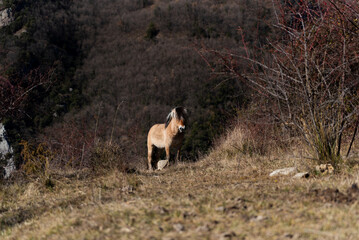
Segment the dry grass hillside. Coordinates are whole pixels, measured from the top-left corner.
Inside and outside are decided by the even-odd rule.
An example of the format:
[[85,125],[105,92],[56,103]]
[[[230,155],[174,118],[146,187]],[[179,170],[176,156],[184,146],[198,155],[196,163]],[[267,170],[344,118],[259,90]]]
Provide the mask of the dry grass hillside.
[[[229,133],[211,153],[195,163],[184,163],[170,167],[162,171],[149,172],[142,170],[135,173],[126,173],[116,170],[95,173],[85,170],[79,172],[69,171],[51,172],[52,184],[45,184],[41,178],[28,181],[2,183],[0,193],[0,239],[7,239],[357,239],[359,232],[359,191],[355,184],[359,182],[359,171],[357,165],[329,175],[316,174],[312,169],[315,163],[302,157],[303,153],[293,150],[289,154],[277,151],[264,157],[255,153],[259,145],[239,128]],[[276,168],[294,166],[302,170],[310,170],[311,176],[306,179],[294,179],[290,176],[269,177],[269,173]]]

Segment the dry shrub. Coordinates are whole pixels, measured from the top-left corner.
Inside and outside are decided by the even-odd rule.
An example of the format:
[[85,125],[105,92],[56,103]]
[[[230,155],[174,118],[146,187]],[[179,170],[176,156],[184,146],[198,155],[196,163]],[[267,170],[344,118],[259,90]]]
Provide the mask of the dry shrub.
[[[358,31],[359,6],[356,1],[316,1],[304,0],[298,1],[272,1],[276,17],[271,25],[275,26],[274,35],[269,37],[259,49],[248,47],[251,42],[243,40],[242,51],[211,51],[212,54],[216,54],[219,61],[227,73],[246,84],[255,91],[255,95],[265,98],[264,106],[272,109],[271,113],[274,120],[294,127],[308,147],[312,148],[312,157],[319,162],[330,162],[334,167],[342,162],[342,142],[344,134],[358,123],[359,106],[357,93],[359,89],[357,82],[358,76],[358,40]],[[248,72],[239,67],[247,62]]]
[[124,172],[127,168],[124,159],[123,148],[119,145],[114,143],[108,142],[100,142],[90,151],[90,155],[88,159],[84,162],[84,166],[89,168],[96,172],[103,170],[117,169]]
[[51,169],[56,169],[66,167],[66,168],[79,169],[87,168],[95,172],[100,172],[103,170],[117,169],[121,171],[127,170],[124,159],[126,154],[124,151],[122,146],[113,141],[105,141],[99,137],[101,131],[100,127],[96,126],[93,128],[86,128],[85,125],[80,122],[70,121],[59,124],[56,126],[51,128],[44,139],[47,142],[54,154],[54,159],[51,164]]
[[[295,142],[295,137],[291,137],[288,131],[277,124],[264,124],[263,121],[250,122],[243,117],[239,117],[237,122],[233,124],[233,128],[227,130],[227,134],[224,135],[215,142],[215,148],[213,149],[208,157],[216,162],[219,161],[233,160],[243,162],[252,162],[251,164],[257,165],[266,164],[267,159],[276,159],[284,154],[288,157],[288,151],[293,152],[292,147],[296,141]],[[258,161],[262,162],[257,164]]]
[[48,178],[49,174],[49,167],[50,163],[53,158],[53,154],[43,142],[35,146],[31,144],[26,141],[21,141],[20,144],[23,148],[21,152],[21,156],[23,160],[23,164],[20,169],[28,176],[36,176],[42,178]]
[[54,154],[54,159],[51,166],[55,168],[64,167],[79,168],[83,167],[84,161],[90,157],[90,153],[95,146],[96,139],[96,135],[95,131],[90,128],[85,127],[86,125],[80,122],[69,121],[58,124],[49,129],[45,130],[45,135],[41,139],[48,144],[49,148]]
[[254,131],[249,128],[245,128],[244,126],[238,125],[233,129],[228,131],[226,135],[221,139],[216,142],[218,142],[218,146],[217,150],[220,150],[221,154],[226,158],[231,158],[238,155],[245,155],[251,157],[255,155],[262,155],[266,154],[267,150],[266,143],[262,141],[258,141],[258,134],[254,134]]

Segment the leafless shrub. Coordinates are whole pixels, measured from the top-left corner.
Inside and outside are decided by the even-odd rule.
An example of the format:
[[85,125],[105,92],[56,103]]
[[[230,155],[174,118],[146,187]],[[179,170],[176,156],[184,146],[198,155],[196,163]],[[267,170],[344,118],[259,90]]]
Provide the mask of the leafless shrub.
[[[356,2],[308,1],[277,2],[275,26],[283,33],[278,39],[269,41],[267,45],[262,48],[260,55],[248,47],[247,43],[243,41],[243,51],[241,55],[230,51],[210,51],[217,56],[225,70],[241,81],[246,83],[263,96],[272,107],[272,115],[276,121],[280,122],[286,126],[293,126],[309,146],[313,148],[314,156],[321,161],[329,161],[336,166],[340,162],[342,139],[344,132],[352,127],[358,128],[356,121],[358,113],[358,99],[356,95],[358,88],[358,43],[357,39],[359,27],[356,22],[359,16],[358,6]],[[249,63],[249,73],[245,73],[238,67],[243,61]]]
[[50,131],[48,132],[45,131],[46,134],[40,138],[42,141],[47,143],[51,152],[53,152],[55,156],[52,162],[51,167],[62,167],[81,168],[85,165],[85,161],[89,160],[90,153],[95,145],[95,135],[93,130],[87,129],[85,125],[80,125],[77,123],[70,121],[70,122],[59,124],[52,126]]

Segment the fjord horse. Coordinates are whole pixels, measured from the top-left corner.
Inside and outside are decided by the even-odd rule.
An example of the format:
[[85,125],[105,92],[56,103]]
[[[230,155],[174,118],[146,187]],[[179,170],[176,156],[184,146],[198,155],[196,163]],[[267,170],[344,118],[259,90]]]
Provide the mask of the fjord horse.
[[173,148],[177,150],[176,159],[175,158],[176,164],[179,159],[180,155],[180,151],[184,137],[184,133],[186,126],[188,116],[187,109],[183,107],[175,107],[168,115],[165,124],[157,124],[153,125],[149,131],[147,140],[148,154],[148,166],[149,170],[152,170],[152,160],[154,153],[157,148],[162,149],[164,148],[166,153],[166,159],[169,164],[170,156],[170,148]]

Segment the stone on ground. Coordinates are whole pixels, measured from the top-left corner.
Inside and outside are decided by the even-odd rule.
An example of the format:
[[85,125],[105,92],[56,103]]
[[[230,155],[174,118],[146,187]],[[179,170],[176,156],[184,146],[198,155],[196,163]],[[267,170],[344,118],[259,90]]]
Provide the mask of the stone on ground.
[[302,178],[308,178],[309,176],[309,172],[300,172],[302,173],[298,173],[293,176],[293,178],[297,179]]
[[157,164],[157,170],[161,170],[167,166],[169,162],[168,160],[159,160]]
[[272,172],[272,174],[271,172],[269,176],[274,177],[272,176],[286,175],[293,174],[298,171],[297,170],[295,167],[291,167],[289,168],[278,169]]

